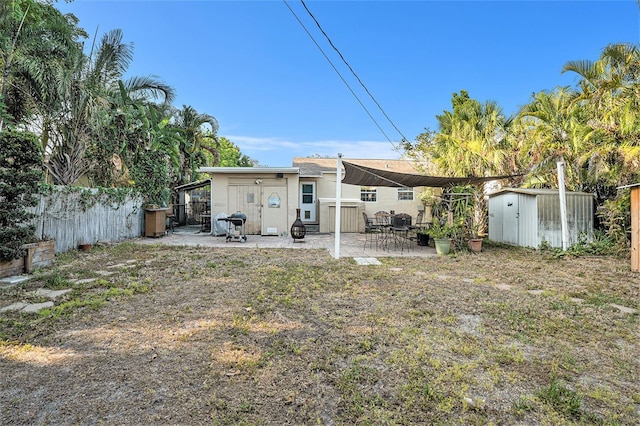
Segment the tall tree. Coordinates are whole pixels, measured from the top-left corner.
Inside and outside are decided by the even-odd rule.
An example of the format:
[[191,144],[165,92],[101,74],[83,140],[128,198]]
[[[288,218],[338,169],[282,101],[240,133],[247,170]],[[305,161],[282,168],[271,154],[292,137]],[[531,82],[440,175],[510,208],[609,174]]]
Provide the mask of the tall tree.
[[579,94],[568,88],[558,88],[552,92],[543,91],[535,94],[532,102],[524,106],[520,111],[518,117],[518,127],[524,135],[521,142],[520,152],[523,162],[528,162],[529,178],[529,184],[545,186],[557,186],[557,161],[565,162],[567,175],[567,186],[573,189],[582,182],[580,163],[578,159],[583,149],[583,129],[578,118],[579,110],[573,102]]
[[[86,35],[83,30],[77,27],[77,18],[71,14],[63,15],[53,7],[50,1],[24,0],[0,0],[0,96],[7,107],[7,111],[13,124],[23,120],[37,105],[53,102],[56,97],[55,90],[59,85],[62,71],[69,67],[81,47],[78,42],[79,38]],[[0,116],[0,132],[7,118]]]
[[[496,102],[481,103],[471,97],[464,90],[459,93],[454,93],[452,99],[452,110],[443,112],[443,114],[436,116],[439,126],[438,132],[428,131],[418,136],[417,143],[410,151],[420,151],[411,154],[414,159],[419,157],[434,168],[429,172],[458,177],[475,176],[484,176],[504,173],[510,167],[507,133],[510,120],[505,117]],[[473,217],[473,224],[482,232],[486,225],[486,208],[483,187],[478,185],[474,188]]]
[[470,98],[467,92],[463,90],[460,94],[454,93],[452,100],[452,110],[436,116],[439,124],[439,132],[435,134],[431,145],[428,149],[430,158],[437,167],[439,172],[448,174],[452,176],[482,176],[501,173],[505,167],[506,151],[506,131],[509,121],[503,114],[497,103],[489,101],[483,104],[476,100]]
[[[52,111],[43,111],[43,143],[50,155],[49,160],[46,164],[56,183],[71,184],[93,167],[92,159],[87,153],[95,139],[99,144],[103,136],[112,136],[121,129],[104,127],[118,125],[110,120],[109,112],[125,111],[134,115],[150,101],[158,98],[169,103],[173,98],[174,94],[172,89],[154,77],[134,77],[123,81],[122,78],[133,57],[133,45],[123,43],[121,30],[112,30],[103,36],[98,47],[87,56],[79,53],[73,66],[66,74],[58,94],[62,100],[60,109]],[[120,148],[130,148],[131,141],[126,142]],[[128,122],[129,127],[136,127],[136,122]],[[117,150],[106,158],[120,154]]]
[[579,92],[576,102],[584,110],[583,123],[586,129],[584,150],[580,159],[589,172],[592,184],[598,182],[613,186],[628,183],[635,180],[640,164],[640,50],[637,46],[629,44],[614,44],[606,47],[598,61],[571,61],[565,64],[563,71],[577,73],[581,79],[578,86]]
[[218,165],[222,167],[254,167],[257,163],[257,161],[253,160],[241,152],[240,148],[227,138],[223,137],[218,137],[219,143],[220,162]]
[[179,178],[176,184],[179,185],[193,181],[196,177],[196,171],[198,167],[204,164],[204,157],[201,151],[204,149],[210,152],[214,159],[213,166],[217,166],[220,161],[218,149],[219,149],[219,143],[217,137],[217,132],[219,127],[218,122],[214,117],[208,114],[199,113],[191,106],[183,105],[183,108],[175,111],[174,117],[173,126],[179,129],[182,135],[182,140],[180,146],[181,161],[180,162],[180,173]]

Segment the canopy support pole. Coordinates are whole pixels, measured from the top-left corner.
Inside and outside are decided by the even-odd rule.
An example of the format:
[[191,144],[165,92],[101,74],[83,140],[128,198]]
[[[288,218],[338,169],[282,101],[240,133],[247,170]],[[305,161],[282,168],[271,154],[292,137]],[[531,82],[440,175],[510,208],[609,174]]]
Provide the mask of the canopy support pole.
[[565,181],[564,177],[565,173],[565,165],[564,161],[558,161],[557,166],[560,209],[561,222],[562,242],[562,248],[565,252],[568,248],[569,235],[568,231],[567,214],[566,198],[565,187]]
[[341,214],[341,199],[342,163],[342,154],[338,153],[337,157],[336,178],[336,196],[335,219],[335,230],[334,237],[335,241],[334,252],[334,258],[339,260],[340,256],[340,248]]

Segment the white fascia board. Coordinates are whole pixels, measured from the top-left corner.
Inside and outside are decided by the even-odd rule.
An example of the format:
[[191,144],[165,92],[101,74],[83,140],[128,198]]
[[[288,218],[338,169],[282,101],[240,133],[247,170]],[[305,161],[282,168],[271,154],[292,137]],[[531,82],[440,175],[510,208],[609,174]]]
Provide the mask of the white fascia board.
[[264,167],[201,167],[196,171],[199,173],[224,174],[271,174],[276,173],[299,174],[299,168],[295,167],[282,168]]

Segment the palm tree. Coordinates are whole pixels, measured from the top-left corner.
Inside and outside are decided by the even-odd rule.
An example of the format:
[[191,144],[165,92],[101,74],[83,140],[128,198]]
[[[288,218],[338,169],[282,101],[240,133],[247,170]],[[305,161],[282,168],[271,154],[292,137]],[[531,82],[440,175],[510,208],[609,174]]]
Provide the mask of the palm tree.
[[[423,153],[422,157],[435,166],[434,172],[439,174],[459,177],[476,176],[488,176],[503,173],[510,165],[508,153],[508,143],[507,134],[510,121],[503,114],[496,102],[481,103],[470,98],[466,91],[461,91],[460,94],[454,93],[452,100],[452,111],[446,111],[441,115],[436,116],[439,123],[439,132],[425,132],[417,137]],[[487,223],[483,184],[473,188],[473,226],[483,231]]]
[[571,61],[564,65],[563,72],[576,72],[581,78],[579,84],[580,94],[576,101],[586,111],[584,124],[588,129],[586,144],[581,160],[588,168],[595,180],[605,181],[612,186],[626,183],[636,174],[640,161],[640,52],[637,46],[629,44],[615,44],[607,46],[598,61]]
[[505,117],[497,103],[489,101],[483,104],[474,99],[470,99],[466,91],[461,91],[460,95],[454,94],[452,101],[453,111],[446,111],[441,115],[436,116],[439,123],[439,131],[435,136],[432,144],[429,150],[431,159],[437,167],[439,172],[454,176],[464,177],[469,176],[484,176],[503,172],[507,152],[505,145],[506,130],[510,121]]
[[[59,85],[61,72],[70,66],[77,52],[82,49],[77,39],[86,35],[82,29],[77,27],[77,18],[71,14],[63,15],[49,3],[32,0],[6,0],[0,2],[0,99],[6,106],[10,121],[16,123],[24,119],[38,105],[49,104],[56,99],[55,90]],[[4,126],[6,117],[0,117],[0,132]]]
[[[187,183],[195,179],[195,170],[205,161],[202,155],[202,149],[209,151],[212,155],[214,159],[213,167],[219,164],[219,143],[216,136],[219,126],[217,120],[213,116],[197,112],[193,107],[184,105],[183,108],[175,111],[174,116],[173,126],[179,129],[182,135],[182,141],[180,145],[181,160],[180,167],[180,176],[177,185]],[[205,128],[209,127],[208,138]]]
[[[132,45],[122,43],[122,31],[113,30],[104,35],[97,49],[88,56],[78,53],[74,66],[66,72],[59,87],[60,109],[53,111],[43,111],[43,144],[50,156],[46,165],[56,183],[71,184],[93,167],[92,158],[86,155],[92,143],[103,143],[105,136],[123,136],[122,129],[118,124],[125,124],[135,128],[135,123],[113,123],[111,113],[119,111],[137,112],[151,99],[161,98],[164,102],[171,102],[174,96],[173,89],[153,77],[134,77],[122,82],[122,77],[128,67],[133,55]],[[131,140],[118,148],[113,139],[106,139],[107,144],[111,144],[108,159],[114,154],[119,154],[122,148],[131,148]]]
[[584,129],[580,124],[578,117],[580,110],[573,101],[578,97],[578,93],[568,88],[558,88],[552,92],[543,91],[535,94],[532,102],[522,108],[518,115],[518,128],[523,136],[520,148],[521,161],[528,164],[529,176],[528,185],[555,186],[557,171],[557,162],[561,161],[566,165],[567,179],[567,185],[574,188],[582,182],[581,171],[579,157],[583,151]]

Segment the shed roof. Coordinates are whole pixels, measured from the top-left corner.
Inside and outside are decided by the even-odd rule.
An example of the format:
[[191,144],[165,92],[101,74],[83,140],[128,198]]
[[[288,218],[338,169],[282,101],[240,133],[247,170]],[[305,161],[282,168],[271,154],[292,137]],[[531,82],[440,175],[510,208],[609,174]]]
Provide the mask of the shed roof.
[[207,186],[211,184],[211,180],[209,179],[204,179],[206,180],[202,180],[185,184],[176,187],[173,189],[180,191],[180,190],[185,191],[189,191],[195,189],[201,188]]
[[[547,189],[525,188],[502,188],[502,189],[489,193],[488,196],[490,197],[506,193],[517,193],[521,194],[534,196],[541,195],[558,195],[559,191],[558,189]],[[593,194],[584,192],[566,191],[566,195],[574,195],[593,196]]]
[[634,188],[640,186],[640,183],[635,183],[633,184],[626,185],[618,187],[617,188],[617,189],[621,189]]

